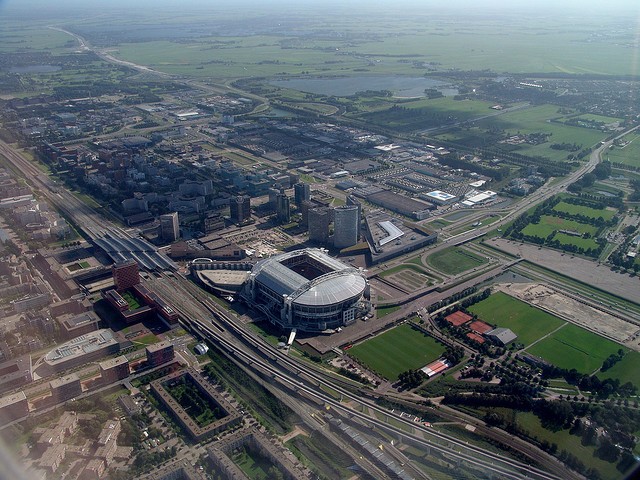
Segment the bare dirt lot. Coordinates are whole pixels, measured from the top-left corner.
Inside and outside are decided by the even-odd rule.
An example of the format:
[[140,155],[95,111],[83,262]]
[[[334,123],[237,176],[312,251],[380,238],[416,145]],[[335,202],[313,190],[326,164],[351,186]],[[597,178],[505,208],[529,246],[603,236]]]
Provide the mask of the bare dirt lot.
[[577,257],[557,251],[536,246],[499,238],[493,238],[486,243],[513,255],[518,255],[529,261],[564,275],[569,275],[576,280],[603,290],[636,303],[640,303],[640,278],[614,272],[607,266],[601,265],[594,261]]

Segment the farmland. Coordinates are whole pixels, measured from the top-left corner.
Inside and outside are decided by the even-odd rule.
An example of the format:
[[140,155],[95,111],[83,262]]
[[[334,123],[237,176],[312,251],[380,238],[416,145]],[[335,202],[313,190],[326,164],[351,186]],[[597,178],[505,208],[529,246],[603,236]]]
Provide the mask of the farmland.
[[437,342],[432,338],[406,324],[404,324],[353,347],[348,351],[350,355],[357,359],[374,371],[390,380],[397,380],[399,374],[407,370],[420,368],[437,358],[445,351],[445,347]]
[[618,351],[620,345],[574,325],[569,323],[527,350],[529,352],[544,359],[561,368],[570,369],[574,368],[580,372],[590,374],[600,367],[602,363],[609,355]]
[[565,322],[558,318],[501,292],[498,292],[468,309],[485,322],[502,327],[508,328],[518,335],[517,342],[528,345],[549,333],[562,326]]

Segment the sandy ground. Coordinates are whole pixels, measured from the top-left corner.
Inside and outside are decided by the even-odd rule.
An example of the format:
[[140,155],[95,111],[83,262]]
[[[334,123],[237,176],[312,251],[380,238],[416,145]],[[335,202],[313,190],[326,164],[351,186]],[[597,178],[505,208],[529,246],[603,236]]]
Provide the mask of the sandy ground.
[[640,335],[640,327],[573,299],[547,286],[535,283],[507,283],[497,285],[496,289],[529,303],[585,328],[624,344],[630,348],[640,351],[640,347],[637,340]]

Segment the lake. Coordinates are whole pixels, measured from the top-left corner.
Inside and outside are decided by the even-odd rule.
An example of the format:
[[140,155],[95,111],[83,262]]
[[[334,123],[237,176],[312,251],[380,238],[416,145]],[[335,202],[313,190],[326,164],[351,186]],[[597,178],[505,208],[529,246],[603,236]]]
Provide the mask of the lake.
[[319,78],[297,78],[273,81],[269,84],[276,86],[317,94],[337,96],[347,96],[352,95],[359,91],[371,90],[375,91],[390,90],[398,97],[424,97],[424,89],[433,88],[437,89],[447,96],[457,95],[458,91],[449,83],[439,80],[423,77],[413,77],[386,75],[384,76],[366,76]]

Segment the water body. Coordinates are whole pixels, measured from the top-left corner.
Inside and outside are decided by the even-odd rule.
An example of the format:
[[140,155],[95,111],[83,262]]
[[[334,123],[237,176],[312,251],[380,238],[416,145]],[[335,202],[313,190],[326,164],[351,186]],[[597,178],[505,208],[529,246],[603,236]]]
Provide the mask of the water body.
[[322,78],[297,78],[270,82],[272,85],[317,94],[336,96],[348,96],[360,91],[370,90],[374,91],[389,90],[399,97],[423,97],[425,89],[432,88],[437,89],[447,96],[457,95],[458,91],[449,83],[439,80],[423,77],[413,77],[386,75],[384,76],[365,76]]
[[62,69],[62,67],[55,65],[33,65],[31,66],[27,66],[11,67],[9,71],[10,73],[29,74],[50,73],[58,71]]

